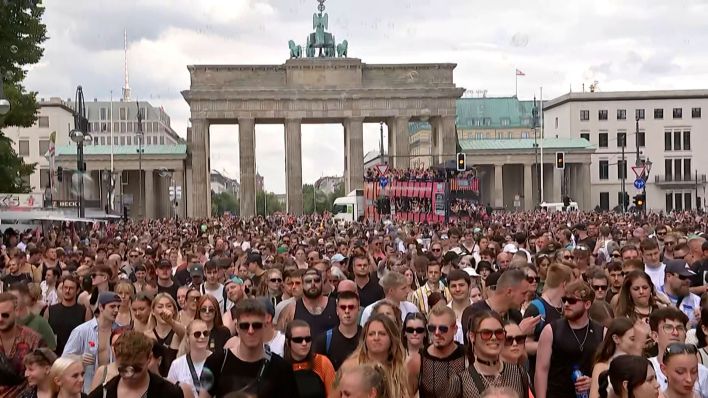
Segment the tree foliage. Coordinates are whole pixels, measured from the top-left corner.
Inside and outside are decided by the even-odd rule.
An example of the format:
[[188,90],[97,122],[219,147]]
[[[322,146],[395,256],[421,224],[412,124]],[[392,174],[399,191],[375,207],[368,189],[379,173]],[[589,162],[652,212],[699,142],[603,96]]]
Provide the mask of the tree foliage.
[[23,177],[31,175],[34,171],[36,164],[25,164],[22,158],[12,149],[12,141],[2,132],[2,128],[11,126],[30,127],[35,123],[38,106],[36,99],[36,92],[27,92],[22,84],[27,74],[27,66],[38,63],[45,51],[40,45],[47,39],[46,26],[40,21],[45,9],[30,1],[15,0],[0,2],[0,63],[0,74],[6,99],[11,103],[10,111],[5,115],[0,115],[0,184],[0,192],[12,193],[29,192],[32,188],[23,181]]
[[234,215],[239,215],[239,202],[237,198],[231,193],[227,192],[217,193],[212,192],[211,199],[211,206],[212,216],[217,217],[221,216],[227,211]]
[[[304,210],[303,208],[305,214],[312,214],[315,209],[318,214],[320,214],[324,211],[331,211],[335,199],[339,197],[345,196],[343,183],[339,183],[336,187],[333,193],[328,194],[320,190],[315,190],[313,184],[307,184],[303,185],[302,194],[303,192]],[[316,210],[315,207],[315,201],[316,203]]]
[[267,210],[267,215],[275,213],[284,211],[283,206],[274,193],[268,192],[258,191],[256,197],[256,211],[258,215],[264,215]]

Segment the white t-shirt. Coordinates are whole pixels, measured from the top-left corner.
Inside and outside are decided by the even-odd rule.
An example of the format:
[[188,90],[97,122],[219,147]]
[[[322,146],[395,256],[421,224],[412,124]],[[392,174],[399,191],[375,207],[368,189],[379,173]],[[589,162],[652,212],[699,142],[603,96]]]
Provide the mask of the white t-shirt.
[[651,280],[654,285],[655,289],[658,291],[663,288],[665,275],[665,264],[661,263],[659,267],[651,267],[645,264],[645,272],[650,276]]
[[[701,398],[708,398],[708,368],[699,363],[698,368],[698,378],[694,385],[694,392]],[[667,378],[663,373],[660,368],[659,362],[657,357],[651,357],[650,360],[655,370],[657,381],[660,386],[660,391],[664,392],[667,388],[668,384]]]
[[[412,303],[408,301],[400,301],[399,308],[401,312],[402,321],[405,321],[406,316],[410,313],[415,313],[419,312],[418,308]],[[379,303],[380,300],[364,308],[361,316],[360,323],[361,326],[364,326],[371,314],[375,305]]]
[[219,308],[217,310],[222,313],[224,312],[224,286],[221,284],[218,285],[217,289],[212,290],[207,288],[205,283],[203,283],[200,288],[201,294],[209,294],[215,298],[216,298],[219,304]]
[[[195,397],[199,396],[196,390],[189,367],[187,362],[186,355],[182,355],[173,361],[170,367],[167,378],[170,382],[175,383],[185,384],[190,386]],[[206,361],[200,362],[193,362],[197,376],[200,376]]]
[[284,354],[285,335],[281,332],[276,330],[276,334],[271,341],[265,343],[265,345],[269,346],[271,352],[276,354],[283,358]]

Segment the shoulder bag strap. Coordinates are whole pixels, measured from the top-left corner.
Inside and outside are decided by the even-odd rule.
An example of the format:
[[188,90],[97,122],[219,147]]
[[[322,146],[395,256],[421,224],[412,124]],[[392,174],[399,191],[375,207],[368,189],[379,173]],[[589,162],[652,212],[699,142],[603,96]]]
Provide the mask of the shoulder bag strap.
[[196,390],[198,394],[199,393],[201,388],[200,379],[197,374],[192,360],[190,354],[186,354],[186,359],[192,379],[193,382]]
[[480,393],[481,394],[485,389],[486,388],[483,379],[482,381],[482,377],[477,371],[473,364],[472,364],[469,369],[470,374],[472,378],[472,380],[476,387],[479,394]]

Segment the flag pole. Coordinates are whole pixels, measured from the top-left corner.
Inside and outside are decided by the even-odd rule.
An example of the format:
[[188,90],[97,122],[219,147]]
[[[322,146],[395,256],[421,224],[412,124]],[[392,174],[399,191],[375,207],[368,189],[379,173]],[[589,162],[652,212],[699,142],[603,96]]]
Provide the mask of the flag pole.
[[515,97],[518,98],[518,69],[515,69]]
[[110,137],[110,161],[111,177],[114,171],[114,149],[113,144],[114,140],[113,135],[113,102],[112,89],[110,92],[110,132],[111,130]]
[[541,172],[540,179],[540,193],[541,197],[540,200],[542,204],[544,201],[544,162],[543,158],[544,140],[544,129],[545,125],[544,121],[543,100],[543,89],[544,88],[540,87],[540,108],[541,132],[540,155],[540,168]]

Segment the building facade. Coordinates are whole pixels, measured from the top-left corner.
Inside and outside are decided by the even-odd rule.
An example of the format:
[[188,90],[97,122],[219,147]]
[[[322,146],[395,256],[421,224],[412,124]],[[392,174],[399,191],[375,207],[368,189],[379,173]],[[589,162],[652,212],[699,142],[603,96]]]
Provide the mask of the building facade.
[[237,180],[232,178],[228,176],[223,172],[219,172],[218,170],[212,170],[210,176],[210,181],[211,191],[216,194],[219,194],[224,192],[228,192],[232,194],[236,197],[238,197],[239,191],[239,184]]
[[[704,149],[700,136],[708,129],[708,120],[702,116],[702,109],[708,109],[708,90],[673,90],[665,91],[592,92],[565,94],[544,104],[545,137],[580,138],[587,140],[597,149],[592,156],[591,179],[592,208],[611,209],[621,204],[622,194],[622,178],[625,177],[625,189],[630,198],[641,192],[632,185],[636,177],[632,169],[637,163],[637,159],[651,165],[646,187],[648,209],[671,211],[703,207],[705,199],[707,157],[700,155]],[[624,162],[622,158],[623,143],[625,152]]]

